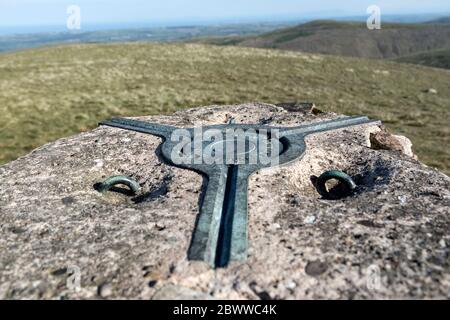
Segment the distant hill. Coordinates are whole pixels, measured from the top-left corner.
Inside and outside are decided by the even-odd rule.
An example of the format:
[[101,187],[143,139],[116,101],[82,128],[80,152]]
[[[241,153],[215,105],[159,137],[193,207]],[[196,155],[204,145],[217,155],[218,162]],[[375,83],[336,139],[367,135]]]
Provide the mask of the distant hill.
[[427,52],[420,53],[395,59],[395,61],[400,62],[406,63],[417,64],[434,67],[439,68],[443,68],[450,69],[450,49],[438,49],[440,50],[435,50]]
[[273,23],[224,24],[220,25],[190,26],[161,27],[134,29],[102,30],[94,31],[56,32],[8,35],[0,35],[0,52],[14,51],[31,48],[52,45],[82,43],[104,43],[127,42],[137,41],[164,42],[184,41],[196,37],[209,37],[213,36],[218,37],[241,36],[262,34],[294,24],[292,23]]
[[388,23],[382,24],[382,30],[368,30],[366,24],[361,22],[340,22],[329,20],[320,20],[277,30],[256,36],[215,38],[201,39],[197,42],[220,45],[232,45],[261,48],[273,48],[306,52],[369,58],[394,58],[437,49],[450,48],[450,26],[443,23],[427,24],[408,24]]
[[124,44],[94,44],[68,45],[28,50],[0,55],[0,164],[13,159],[47,142],[95,127],[98,121],[115,116],[132,116],[170,113],[182,108],[215,104],[228,104],[256,101],[272,103],[299,101],[313,101],[322,111],[333,111],[349,115],[364,114],[383,121],[394,132],[407,135],[414,142],[414,150],[422,161],[450,173],[450,129],[447,122],[450,117],[450,71],[382,60],[327,56],[288,51],[233,47],[225,47],[185,44],[159,44],[128,43]]
[[426,22],[426,24],[450,24],[450,16],[446,17],[444,17],[437,19]]

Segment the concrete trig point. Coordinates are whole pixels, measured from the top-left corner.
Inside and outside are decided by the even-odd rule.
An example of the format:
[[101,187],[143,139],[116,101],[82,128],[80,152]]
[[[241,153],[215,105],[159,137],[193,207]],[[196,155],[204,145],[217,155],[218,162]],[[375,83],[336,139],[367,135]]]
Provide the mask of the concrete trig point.
[[[206,176],[208,182],[200,212],[192,238],[188,254],[189,260],[203,260],[213,267],[226,267],[230,261],[242,261],[247,258],[248,238],[247,193],[249,176],[257,170],[273,166],[274,162],[266,163],[259,162],[253,163],[231,163],[227,162],[210,164],[198,163],[177,163],[173,158],[173,151],[178,143],[171,140],[171,135],[181,128],[128,119],[119,118],[101,122],[100,124],[154,135],[162,138],[163,142],[161,147],[162,157],[167,164],[198,172]],[[309,134],[339,129],[355,125],[372,124],[379,122],[365,117],[344,117],[339,119],[294,127],[273,127],[262,125],[238,124],[232,123],[202,127],[203,130],[219,130],[222,134],[222,141],[214,141],[215,144],[228,142],[229,138],[226,134],[230,129],[239,130],[251,130],[255,132],[277,132],[277,138],[280,143],[277,154],[269,155],[277,158],[276,164],[280,165],[288,163],[302,157],[306,149],[305,138]],[[247,158],[254,152],[259,153],[259,143],[251,144],[244,153]],[[211,141],[202,141],[200,146],[202,151]],[[195,128],[184,129],[191,133],[191,137],[195,136]],[[236,149],[233,159],[238,156]],[[256,140],[261,139],[257,133]]]

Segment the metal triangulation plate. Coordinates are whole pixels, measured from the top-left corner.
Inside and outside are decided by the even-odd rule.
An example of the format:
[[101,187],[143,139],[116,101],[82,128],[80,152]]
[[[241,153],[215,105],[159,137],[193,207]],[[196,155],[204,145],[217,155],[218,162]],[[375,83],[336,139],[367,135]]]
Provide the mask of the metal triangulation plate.
[[[149,134],[161,137],[163,141],[161,148],[162,155],[167,164],[195,171],[203,174],[208,178],[208,182],[199,216],[196,225],[187,257],[192,260],[202,260],[208,263],[213,267],[225,267],[231,261],[244,261],[247,257],[248,240],[247,193],[249,175],[262,168],[285,164],[302,157],[306,149],[305,137],[309,134],[339,129],[351,126],[378,122],[365,117],[345,117],[334,120],[294,127],[272,127],[263,125],[237,124],[233,123],[196,128],[183,129],[175,127],[121,118],[101,122],[100,124]],[[217,150],[210,145],[221,146],[235,146],[220,154],[215,154],[215,162],[209,163],[195,161],[199,154],[209,150],[212,156]],[[180,142],[178,138],[180,130],[190,136],[192,150],[179,149]],[[249,161],[253,155],[261,153],[261,143],[269,141],[265,159],[271,160],[263,162],[259,157],[256,161]],[[174,155],[186,156],[192,160],[181,163],[174,160]],[[205,139],[204,132],[212,132],[215,139]],[[239,141],[245,147],[239,149]]]

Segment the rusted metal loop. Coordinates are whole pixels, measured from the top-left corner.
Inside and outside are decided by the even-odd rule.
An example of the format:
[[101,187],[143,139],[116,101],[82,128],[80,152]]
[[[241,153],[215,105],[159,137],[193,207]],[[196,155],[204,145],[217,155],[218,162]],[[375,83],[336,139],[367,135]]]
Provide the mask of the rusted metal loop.
[[125,176],[119,175],[117,176],[113,176],[108,178],[101,183],[98,184],[97,189],[98,191],[102,192],[106,192],[110,190],[112,188],[117,185],[124,185],[128,187],[134,194],[138,193],[140,189],[140,185],[134,180],[132,178]]
[[[317,179],[316,184],[317,191],[326,199],[338,199],[352,194],[355,190],[357,186],[353,179],[347,174],[341,171],[335,170],[331,170],[325,172]],[[347,194],[343,195],[338,195],[330,193],[326,186],[327,182],[332,179],[336,179],[345,185],[346,187]]]

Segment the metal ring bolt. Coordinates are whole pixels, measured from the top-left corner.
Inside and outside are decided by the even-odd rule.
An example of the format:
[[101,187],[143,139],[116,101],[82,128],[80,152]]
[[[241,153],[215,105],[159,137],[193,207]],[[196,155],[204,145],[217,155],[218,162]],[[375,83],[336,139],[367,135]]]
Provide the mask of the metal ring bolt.
[[112,188],[117,185],[124,185],[128,187],[134,194],[138,193],[140,189],[140,185],[134,180],[132,178],[125,176],[119,175],[117,176],[113,176],[108,178],[101,183],[100,182],[97,186],[97,190],[101,192],[106,192],[110,190]]
[[316,186],[318,191],[324,198],[329,199],[338,199],[342,197],[331,194],[325,184],[330,180],[335,179],[339,181],[345,185],[349,195],[354,192],[357,186],[353,179],[345,173],[341,171],[333,170],[324,172],[316,181]]

